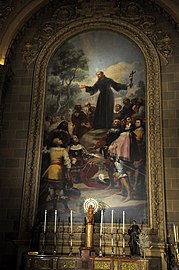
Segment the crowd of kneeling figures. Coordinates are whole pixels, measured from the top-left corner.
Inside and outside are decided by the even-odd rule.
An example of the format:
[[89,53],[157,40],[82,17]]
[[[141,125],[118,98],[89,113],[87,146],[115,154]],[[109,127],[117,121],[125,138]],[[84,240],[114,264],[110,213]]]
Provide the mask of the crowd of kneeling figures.
[[[91,147],[86,147],[80,143],[80,140],[77,134],[75,125],[71,134],[69,131],[69,124],[66,120],[62,120],[58,126],[45,135],[44,145],[42,155],[42,172],[40,194],[40,199],[44,200],[47,202],[55,199],[63,201],[66,208],[69,208],[65,200],[67,197],[80,197],[81,192],[77,184],[83,182],[87,187],[91,187],[111,189],[116,189],[115,194],[123,195],[123,203],[133,199],[145,199],[145,173],[146,153],[145,126],[143,121],[140,117],[133,119],[129,115],[121,120],[114,118],[111,128],[104,132],[102,136],[96,140],[96,143]],[[100,173],[99,163],[96,159],[100,159],[107,174]]]

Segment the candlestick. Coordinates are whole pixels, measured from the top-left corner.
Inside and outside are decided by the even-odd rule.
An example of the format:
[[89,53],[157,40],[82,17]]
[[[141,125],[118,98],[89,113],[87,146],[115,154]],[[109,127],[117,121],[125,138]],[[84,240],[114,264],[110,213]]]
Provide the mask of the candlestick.
[[123,235],[125,232],[125,211],[123,211]]
[[47,210],[45,210],[44,223],[44,234],[46,232],[46,228],[47,218]]
[[71,235],[73,230],[72,225],[72,209],[70,213],[70,218],[71,230]]
[[102,237],[100,235],[100,244],[99,242],[100,249],[101,251],[102,243]]
[[177,237],[176,234],[176,229],[175,224],[173,224],[174,236],[174,241],[175,243],[177,239],[175,238]]
[[123,253],[123,257],[125,257],[125,211],[123,211],[123,237],[122,241]]
[[55,210],[55,215],[54,228],[54,233],[56,233],[57,221],[57,210]]
[[101,216],[100,231],[100,242],[99,246],[100,244],[99,257],[102,257],[103,256],[102,251],[102,240],[103,226],[103,217],[104,213],[103,212],[103,208],[101,211]]
[[114,244],[113,240],[113,236],[112,234],[112,239],[111,252],[111,256],[114,256],[115,255],[114,250]]
[[113,222],[114,214],[114,210],[112,208],[111,217],[111,234],[113,234]]
[[102,249],[102,233],[100,236],[100,244],[99,257],[102,257],[103,256]]
[[55,232],[54,235],[54,248],[53,253],[54,255],[58,252],[56,250],[57,248],[57,236]]
[[100,237],[102,235],[103,221],[103,210],[101,210],[101,218],[100,231]]
[[123,249],[125,249],[125,239],[123,235]]
[[72,253],[73,247],[73,238],[72,240],[73,234],[71,232],[70,237],[70,251],[69,256],[73,256],[73,251]]

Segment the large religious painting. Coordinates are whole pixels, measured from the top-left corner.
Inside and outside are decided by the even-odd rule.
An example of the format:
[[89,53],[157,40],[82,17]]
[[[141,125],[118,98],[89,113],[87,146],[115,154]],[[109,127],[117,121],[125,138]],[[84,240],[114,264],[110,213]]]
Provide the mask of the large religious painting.
[[67,221],[72,209],[74,222],[83,222],[85,213],[83,207],[86,200],[91,197],[99,202],[99,211],[95,214],[96,221],[100,221],[100,209],[104,209],[104,222],[110,222],[111,210],[113,210],[116,224],[120,222],[124,210],[126,214],[126,222],[130,223],[131,219],[135,219],[139,223],[149,224],[148,209],[148,180],[146,166],[146,145],[147,121],[145,104],[146,96],[146,65],[142,52],[134,42],[122,34],[107,30],[91,30],[72,37],[64,42],[52,56],[48,65],[47,76],[47,84],[45,108],[44,134],[43,141],[41,175],[39,197],[39,213],[44,213],[45,208],[53,220],[54,210],[58,209],[58,216],[61,221]]

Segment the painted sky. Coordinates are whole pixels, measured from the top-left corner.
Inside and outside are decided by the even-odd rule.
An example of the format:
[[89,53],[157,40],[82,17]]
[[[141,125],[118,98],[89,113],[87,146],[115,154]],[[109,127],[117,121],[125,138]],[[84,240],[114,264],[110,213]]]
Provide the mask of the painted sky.
[[105,30],[93,30],[95,31],[90,31],[79,34],[70,39],[69,42],[73,43],[74,46],[83,50],[89,60],[89,78],[84,82],[93,83],[97,80],[96,79],[95,73],[100,70],[104,71],[106,76],[110,77],[119,82],[123,82],[124,83],[128,82],[129,73],[133,70],[137,70],[134,79],[134,83],[136,83],[140,80],[145,80],[145,62],[142,53],[138,47],[133,41],[126,37],[116,32]]

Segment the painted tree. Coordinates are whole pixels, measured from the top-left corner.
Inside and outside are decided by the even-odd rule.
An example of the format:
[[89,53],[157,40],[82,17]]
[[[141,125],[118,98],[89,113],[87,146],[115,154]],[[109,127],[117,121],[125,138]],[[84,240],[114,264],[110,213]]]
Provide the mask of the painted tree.
[[[53,112],[58,112],[62,113],[73,105],[74,95],[75,97],[81,93],[78,83],[85,79],[87,74],[88,66],[88,60],[84,54],[83,50],[75,48],[73,44],[67,42],[58,52],[53,60],[52,64],[50,67],[48,79],[48,89],[47,98],[51,108],[53,103]],[[49,111],[49,108],[46,109]]]

